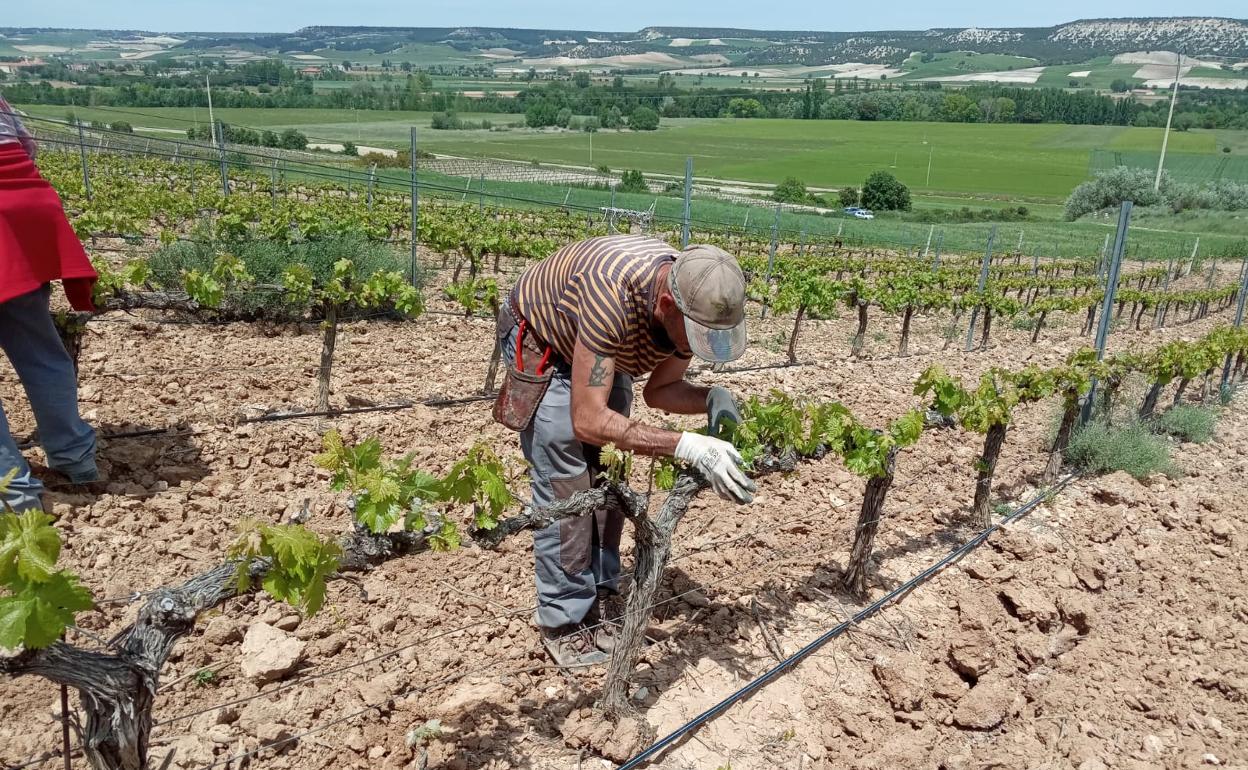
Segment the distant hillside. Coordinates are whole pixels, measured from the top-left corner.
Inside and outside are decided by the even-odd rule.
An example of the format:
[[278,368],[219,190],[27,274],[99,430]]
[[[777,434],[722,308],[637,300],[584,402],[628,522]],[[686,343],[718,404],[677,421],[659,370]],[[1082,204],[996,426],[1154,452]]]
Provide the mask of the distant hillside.
[[827,65],[854,61],[897,64],[913,52],[973,51],[1031,57],[1043,64],[1069,62],[1139,50],[1181,50],[1192,56],[1248,58],[1248,20],[1201,17],[1082,20],[1049,28],[949,28],[909,31],[847,32],[821,31],[775,31],[709,27],[646,27],[634,33],[470,27],[451,28],[305,27],[289,35],[243,36],[228,39],[194,35],[188,46],[247,42],[280,51],[324,49],[370,50],[380,55],[411,43],[446,43],[462,49],[507,48],[531,57],[562,56],[588,58],[699,48],[700,52],[722,54],[736,63],[751,65],[774,64]]
[[[486,60],[508,55],[520,60],[592,60],[633,56],[630,61],[660,61],[653,54],[667,54],[693,65],[711,58],[732,66],[792,65],[821,66],[857,62],[897,66],[913,53],[936,54],[958,51],[1027,57],[1042,65],[1065,64],[1128,52],[1166,50],[1209,59],[1248,59],[1248,20],[1206,17],[1084,19],[1048,28],[957,28],[864,32],[806,31],[774,31],[711,27],[648,27],[630,33],[478,27],[371,27],[307,26],[290,33],[262,34],[178,33],[178,43],[142,56],[186,57],[231,51],[254,55],[290,55],[329,51],[338,56],[380,56],[430,46]],[[9,40],[12,50],[23,51],[22,39],[43,41],[44,46],[24,46],[42,53],[55,53],[47,44],[73,51],[88,31],[0,29],[0,54]],[[106,41],[153,35],[130,31],[93,33]]]

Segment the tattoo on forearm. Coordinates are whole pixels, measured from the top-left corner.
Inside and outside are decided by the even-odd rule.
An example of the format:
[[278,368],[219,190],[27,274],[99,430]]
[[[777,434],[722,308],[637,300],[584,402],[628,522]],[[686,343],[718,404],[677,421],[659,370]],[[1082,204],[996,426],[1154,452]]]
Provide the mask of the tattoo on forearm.
[[599,387],[604,386],[607,373],[604,363],[606,356],[595,354],[594,361],[588,379],[588,385],[592,387]]

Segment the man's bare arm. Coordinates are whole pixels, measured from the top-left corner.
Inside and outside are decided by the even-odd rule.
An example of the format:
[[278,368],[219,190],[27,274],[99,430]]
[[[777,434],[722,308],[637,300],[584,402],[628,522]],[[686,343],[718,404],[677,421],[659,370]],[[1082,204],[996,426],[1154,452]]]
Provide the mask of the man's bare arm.
[[695,385],[683,379],[691,360],[672,356],[660,364],[651,374],[644,388],[643,396],[648,406],[671,413],[680,414],[702,414],[706,412],[706,402],[709,388]]
[[574,433],[578,440],[596,446],[612,443],[621,449],[645,455],[672,456],[681,437],[680,433],[652,427],[630,419],[610,409],[608,402],[614,380],[614,358],[590,351],[578,338],[573,355],[571,399],[571,414]]

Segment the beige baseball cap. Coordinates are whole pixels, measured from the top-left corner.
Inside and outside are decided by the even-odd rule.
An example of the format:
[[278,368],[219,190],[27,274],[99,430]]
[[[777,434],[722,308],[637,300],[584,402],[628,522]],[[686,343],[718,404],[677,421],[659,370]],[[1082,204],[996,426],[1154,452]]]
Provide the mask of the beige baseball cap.
[[745,319],[746,281],[736,259],[720,248],[710,245],[690,245],[679,254],[669,273],[669,285],[678,308],[684,316],[688,340],[693,353],[703,360],[715,363],[733,361],[744,353],[747,341]]

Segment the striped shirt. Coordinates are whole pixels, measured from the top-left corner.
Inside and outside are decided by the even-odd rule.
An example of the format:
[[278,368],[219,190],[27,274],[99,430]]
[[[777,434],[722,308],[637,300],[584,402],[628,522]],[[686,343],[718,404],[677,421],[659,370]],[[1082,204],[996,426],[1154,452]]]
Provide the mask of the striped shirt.
[[527,268],[511,293],[516,309],[536,334],[548,343],[566,361],[571,362],[574,346],[579,338],[591,352],[613,358],[617,370],[636,377],[649,372],[675,353],[675,349],[662,327],[653,321],[653,303],[657,295],[657,279],[662,266],[675,262],[677,251],[663,241],[643,236],[604,236],[569,244],[543,261]]

